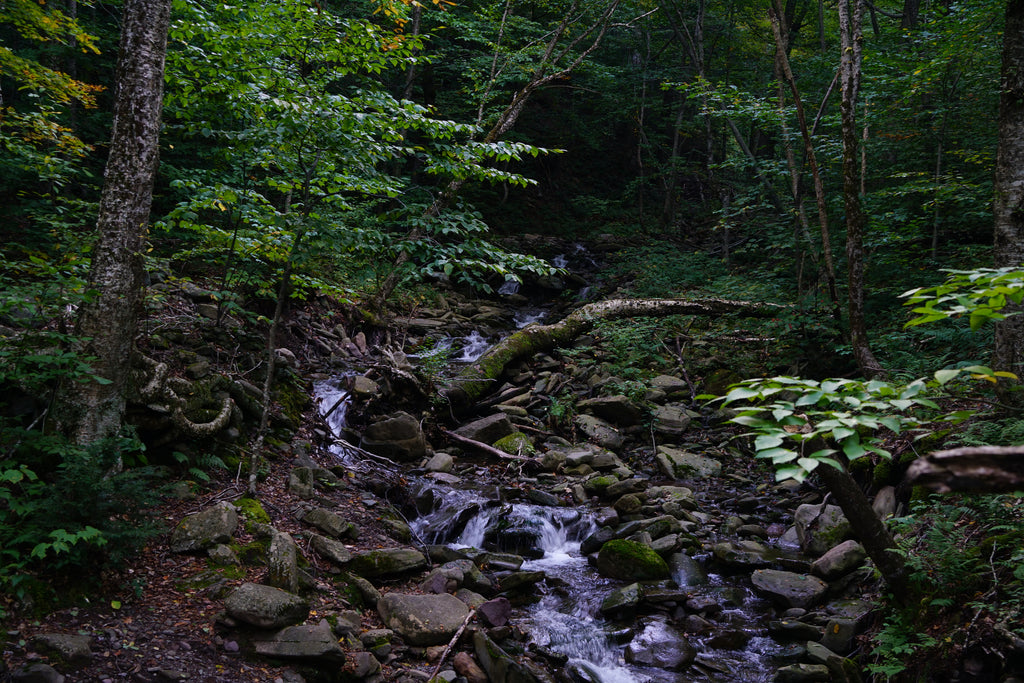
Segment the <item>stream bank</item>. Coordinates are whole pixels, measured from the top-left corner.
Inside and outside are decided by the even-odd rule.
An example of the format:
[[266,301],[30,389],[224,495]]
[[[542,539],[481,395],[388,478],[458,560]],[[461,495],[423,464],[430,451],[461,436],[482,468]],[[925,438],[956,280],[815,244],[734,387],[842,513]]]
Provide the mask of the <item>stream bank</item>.
[[[815,489],[774,484],[769,473],[728,441],[734,433],[719,414],[696,403],[700,376],[681,369],[641,380],[616,376],[614,359],[603,357],[590,338],[508,367],[499,387],[458,420],[441,404],[429,405],[422,374],[443,375],[448,359],[432,352],[453,338],[458,360],[472,357],[480,337],[492,343],[538,312],[521,292],[498,299],[472,299],[451,294],[432,308],[421,308],[387,334],[344,324],[320,330],[307,319],[304,338],[329,356],[315,369],[301,367],[318,388],[319,411],[339,420],[332,425],[312,420],[270,460],[257,502],[230,485],[209,495],[184,498],[174,511],[175,530],[139,571],[167,596],[165,608],[124,603],[87,619],[67,613],[45,625],[22,626],[11,668],[45,663],[71,680],[264,680],[425,681],[436,671],[441,680],[540,681],[817,680],[856,680],[844,655],[857,651],[857,634],[871,618],[865,601],[878,588],[855,548],[843,544],[842,524]],[[89,635],[65,656],[53,645],[58,624]],[[843,548],[842,561],[820,564],[834,545]],[[454,653],[444,650],[465,625]]]

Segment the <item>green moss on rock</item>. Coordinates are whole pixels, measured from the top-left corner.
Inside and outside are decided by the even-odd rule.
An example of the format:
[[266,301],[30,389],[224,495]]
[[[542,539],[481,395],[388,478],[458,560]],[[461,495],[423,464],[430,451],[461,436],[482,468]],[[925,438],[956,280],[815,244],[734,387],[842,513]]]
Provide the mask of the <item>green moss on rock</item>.
[[670,570],[666,562],[651,548],[643,543],[622,539],[614,539],[605,543],[599,552],[597,566],[599,573],[605,577],[629,581],[666,579],[670,577]]
[[493,444],[494,447],[504,452],[514,455],[524,455],[529,456],[533,455],[537,452],[530,439],[527,435],[521,432],[513,432],[513,433],[501,438]]

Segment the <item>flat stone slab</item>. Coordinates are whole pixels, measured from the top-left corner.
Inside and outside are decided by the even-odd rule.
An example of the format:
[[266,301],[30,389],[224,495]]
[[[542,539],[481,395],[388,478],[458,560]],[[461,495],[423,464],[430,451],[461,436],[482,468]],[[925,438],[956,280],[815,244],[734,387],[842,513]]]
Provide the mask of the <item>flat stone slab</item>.
[[753,572],[751,579],[754,586],[763,594],[786,607],[811,608],[823,602],[829,586],[823,581],[813,576],[784,571],[768,569],[761,569]]
[[326,660],[342,663],[346,656],[326,619],[314,625],[300,625],[287,627],[265,639],[256,640],[254,644],[257,654],[268,657],[287,659],[303,659]]
[[411,646],[425,646],[446,644],[461,626],[469,612],[469,607],[453,595],[448,594],[428,595],[388,593],[382,597],[377,606],[378,612],[385,625],[400,635]]

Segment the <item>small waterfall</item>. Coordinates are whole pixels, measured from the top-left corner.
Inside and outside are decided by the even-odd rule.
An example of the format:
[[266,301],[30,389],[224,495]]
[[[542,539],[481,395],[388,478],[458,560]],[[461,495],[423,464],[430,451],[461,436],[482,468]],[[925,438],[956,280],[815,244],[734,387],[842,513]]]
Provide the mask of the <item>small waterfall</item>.
[[474,330],[464,339],[461,354],[455,361],[463,363],[470,363],[475,361],[481,357],[490,347],[491,343],[482,335],[478,331]]
[[568,266],[568,258],[563,254],[558,254],[551,259],[551,265],[562,270]]
[[541,321],[546,316],[547,312],[541,309],[524,309],[516,312],[513,319],[516,329],[521,329],[532,323]]
[[504,282],[498,290],[498,294],[505,295],[510,295],[517,294],[520,287],[520,283],[518,280],[509,278],[504,281]]
[[[314,395],[316,399],[319,413],[325,417],[325,421],[335,435],[341,437],[346,424],[347,412],[351,402],[351,395],[346,387],[348,375],[342,375],[331,379],[320,381],[314,384]],[[338,457],[342,462],[349,463],[351,456],[343,446],[335,444],[330,447],[330,452]]]

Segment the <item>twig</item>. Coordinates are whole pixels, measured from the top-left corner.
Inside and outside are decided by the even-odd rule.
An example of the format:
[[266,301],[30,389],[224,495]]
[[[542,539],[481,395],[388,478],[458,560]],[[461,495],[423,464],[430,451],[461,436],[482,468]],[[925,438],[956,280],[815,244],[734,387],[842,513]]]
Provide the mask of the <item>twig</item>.
[[437,677],[444,662],[459,639],[467,627],[469,622],[476,615],[476,608],[472,608],[465,618],[462,624],[453,637],[447,645],[429,679],[433,680]]
[[526,457],[509,454],[484,443],[462,436],[450,431],[441,429],[442,433],[457,442],[477,449],[500,458],[527,461],[532,459]]

